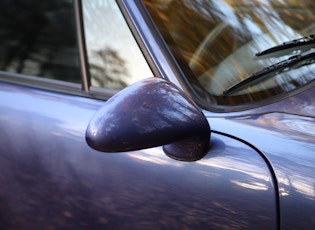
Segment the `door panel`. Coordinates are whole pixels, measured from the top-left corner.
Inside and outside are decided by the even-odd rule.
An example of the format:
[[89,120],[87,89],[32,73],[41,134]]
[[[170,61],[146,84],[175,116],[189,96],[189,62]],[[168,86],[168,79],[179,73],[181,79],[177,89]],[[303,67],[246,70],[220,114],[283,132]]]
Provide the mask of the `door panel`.
[[201,160],[194,162],[185,162],[177,161],[166,156],[161,147],[125,153],[100,153],[89,148],[85,140],[85,131],[89,121],[104,102],[91,99],[59,94],[1,83],[0,88],[0,129],[2,134],[0,141],[0,229],[35,229],[39,228],[58,229],[62,228],[89,229],[101,228],[118,229],[183,229],[187,228],[246,229],[275,229],[277,225],[276,196],[272,177],[266,164],[259,154],[243,143],[221,135],[212,133],[210,152]]

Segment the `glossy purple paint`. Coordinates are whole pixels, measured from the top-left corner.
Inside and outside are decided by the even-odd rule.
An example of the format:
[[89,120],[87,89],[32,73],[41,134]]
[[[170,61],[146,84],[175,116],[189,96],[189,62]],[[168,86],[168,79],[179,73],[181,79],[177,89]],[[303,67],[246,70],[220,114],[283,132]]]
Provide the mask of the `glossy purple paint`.
[[[172,159],[164,154],[165,147],[145,148],[153,145],[162,145],[161,139],[176,141],[191,136],[175,125],[176,131],[168,130],[175,133],[176,137],[165,132],[168,138],[160,133],[147,132],[156,136],[150,140],[141,129],[154,127],[153,118],[157,116],[156,128],[161,128],[161,119],[175,107],[170,106],[165,112],[165,103],[150,104],[151,100],[144,100],[151,111],[140,116],[141,120],[148,119],[149,126],[141,127],[140,121],[133,117],[132,124],[127,124],[128,118],[124,121],[132,138],[133,130],[145,134],[134,139],[140,149],[123,153],[100,153],[90,148],[86,142],[86,128],[94,115],[103,111],[104,102],[92,99],[68,95],[9,84],[0,83],[0,229],[313,229],[315,225],[315,141],[315,87],[310,88],[284,100],[250,110],[230,113],[215,113],[203,111],[212,129],[210,147],[203,158],[193,162],[185,162]],[[142,46],[144,53],[151,54],[147,61],[165,78],[169,79],[178,86],[184,86],[172,59],[164,49],[148,26],[149,20],[133,1],[117,1],[127,13],[125,17],[135,24],[130,26],[133,31],[142,31],[134,36],[143,39],[138,41]],[[115,115],[128,115],[139,108],[139,104],[133,104],[131,99],[127,104],[112,107],[123,110]],[[185,98],[180,104],[185,112],[175,113],[181,115],[194,110]],[[164,98],[174,103],[183,96],[175,91],[176,99],[169,99],[170,87]],[[116,143],[114,147],[122,144],[125,151],[131,147],[122,143]],[[174,121],[181,121],[183,117],[174,116]],[[141,91],[153,92],[140,87]],[[127,100],[130,95],[126,94],[123,99]],[[159,109],[163,108],[161,113],[155,114]],[[210,130],[207,122],[205,130]],[[100,118],[108,117],[101,114]]]
[[167,155],[175,159],[189,161],[199,160],[208,152],[210,140],[210,127],[204,115],[192,100],[185,95],[174,85],[170,82],[159,78],[149,78],[132,85],[121,91],[108,100],[105,104],[93,117],[88,126],[86,133],[86,139],[88,144],[94,149],[104,152],[117,152],[137,150],[164,145],[164,149]]
[[211,140],[211,148],[205,157],[196,162],[183,162],[174,160],[165,155],[160,147],[124,153],[106,154],[92,150],[85,142],[85,130],[91,118],[101,107],[103,102],[74,96],[70,96],[1,83],[0,88],[1,105],[0,126],[2,135],[0,141],[0,197],[1,229],[70,229],[186,229],[277,229],[277,208],[274,179],[263,158],[254,150],[246,144],[223,135],[213,134]]
[[315,88],[312,88],[285,100],[254,110],[245,112],[243,116],[220,118],[216,118],[209,114],[208,118],[213,130],[228,133],[254,145],[268,160],[275,173],[277,179],[280,209],[280,225],[281,229],[312,229],[315,224],[315,163],[315,118],[314,114],[315,108],[314,104]]

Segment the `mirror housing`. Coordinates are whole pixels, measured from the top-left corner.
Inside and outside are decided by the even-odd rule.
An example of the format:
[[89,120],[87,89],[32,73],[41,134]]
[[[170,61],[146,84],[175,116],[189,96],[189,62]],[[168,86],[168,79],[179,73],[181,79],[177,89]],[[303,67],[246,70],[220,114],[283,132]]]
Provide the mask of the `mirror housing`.
[[126,88],[115,95],[107,101],[104,105],[94,116],[87,127],[86,134],[86,140],[89,146],[96,150],[104,152],[120,152],[138,150],[162,145],[166,154],[172,158],[184,161],[194,161],[203,157],[208,151],[210,143],[210,127],[206,118],[194,102],[183,93],[180,89],[170,82],[160,78],[155,77],[142,80]]

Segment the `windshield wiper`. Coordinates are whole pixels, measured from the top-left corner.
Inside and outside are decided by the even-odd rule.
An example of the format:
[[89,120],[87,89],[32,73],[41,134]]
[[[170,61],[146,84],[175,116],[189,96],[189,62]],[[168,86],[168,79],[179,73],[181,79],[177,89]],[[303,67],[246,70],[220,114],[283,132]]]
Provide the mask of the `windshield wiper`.
[[305,37],[285,42],[279,45],[270,48],[256,54],[256,57],[271,57],[269,56],[275,57],[292,54],[297,54],[304,51],[308,50],[313,47],[315,47],[315,34]]
[[312,50],[306,51],[298,55],[295,55],[285,60],[264,68],[254,73],[248,77],[233,85],[224,91],[223,92],[224,95],[229,95],[238,91],[244,88],[267,78],[268,77],[273,76],[280,73],[290,71],[290,70],[298,68],[302,66],[311,64],[315,62],[315,49],[310,49]]

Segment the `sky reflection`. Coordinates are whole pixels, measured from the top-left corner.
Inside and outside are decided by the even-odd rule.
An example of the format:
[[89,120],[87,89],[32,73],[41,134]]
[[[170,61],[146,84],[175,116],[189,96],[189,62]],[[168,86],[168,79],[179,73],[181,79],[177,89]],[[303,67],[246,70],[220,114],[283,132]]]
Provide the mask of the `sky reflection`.
[[[141,52],[122,15],[115,1],[113,0],[99,0],[97,1],[83,1],[84,22],[87,48],[90,67],[90,71],[92,76],[92,85],[97,86],[101,86],[109,88],[120,89],[141,79],[152,77],[153,75]],[[102,53],[101,51],[106,51]]]

